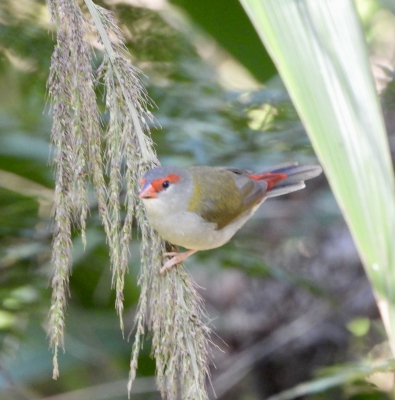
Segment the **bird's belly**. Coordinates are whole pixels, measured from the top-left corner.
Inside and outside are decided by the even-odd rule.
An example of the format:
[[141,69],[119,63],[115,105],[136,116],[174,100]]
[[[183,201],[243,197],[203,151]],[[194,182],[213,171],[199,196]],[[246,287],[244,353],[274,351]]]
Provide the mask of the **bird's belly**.
[[251,213],[242,216],[220,230],[217,230],[217,224],[208,222],[195,213],[189,212],[180,212],[171,216],[163,216],[160,219],[156,218],[151,219],[148,212],[148,219],[151,224],[158,232],[162,238],[173,244],[184,247],[188,249],[201,250],[205,250],[215,248],[221,246],[230,240],[237,231],[250,217]]

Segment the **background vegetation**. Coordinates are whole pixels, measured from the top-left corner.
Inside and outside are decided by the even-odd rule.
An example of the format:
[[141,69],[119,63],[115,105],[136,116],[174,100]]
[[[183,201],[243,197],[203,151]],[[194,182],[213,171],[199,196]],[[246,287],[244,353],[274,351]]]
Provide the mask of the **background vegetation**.
[[[265,399],[319,375],[321,379],[307,386],[305,399],[392,399],[387,377],[370,383],[363,379],[369,370],[365,360],[368,355],[378,364],[385,351],[385,335],[371,291],[350,236],[323,175],[310,183],[306,190],[266,203],[255,217],[230,243],[219,249],[201,253],[188,260],[187,265],[205,300],[214,333],[212,340],[221,350],[213,347],[212,381],[217,397],[227,399]],[[75,235],[70,299],[66,323],[66,353],[60,356],[60,379],[52,381],[52,362],[45,331],[50,295],[51,214],[53,195],[53,171],[49,165],[49,139],[51,124],[45,87],[54,40],[44,0],[5,0],[0,5],[0,277],[0,392],[3,399],[126,399],[126,387],[132,343],[123,339],[115,312],[107,245],[96,207],[93,201],[87,228],[87,246],[84,252],[80,237]],[[174,1],[171,6],[152,1],[138,7],[128,2],[100,3],[115,12],[127,37],[134,64],[144,72],[143,81],[157,108],[152,110],[157,122],[151,127],[159,158],[163,164],[189,165],[193,164],[232,165],[255,170],[286,161],[316,162],[307,137],[274,67],[238,1]],[[390,72],[394,59],[395,20],[391,4],[366,0],[358,3],[373,62],[378,90],[382,92],[390,142],[393,145],[393,91]],[[139,294],[136,283],[139,268],[138,233],[135,229],[125,293],[125,319],[126,333],[133,328],[134,311]],[[158,399],[153,378],[155,367],[150,355],[149,339],[142,350],[133,398]],[[296,393],[286,392],[281,399]]]

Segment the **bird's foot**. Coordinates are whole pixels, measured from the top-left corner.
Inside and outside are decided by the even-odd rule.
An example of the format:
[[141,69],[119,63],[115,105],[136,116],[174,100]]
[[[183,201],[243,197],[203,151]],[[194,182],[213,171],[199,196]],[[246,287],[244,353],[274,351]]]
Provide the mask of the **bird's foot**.
[[190,250],[183,253],[172,252],[168,252],[164,253],[164,256],[173,257],[167,261],[160,270],[160,273],[163,275],[166,271],[170,271],[174,266],[182,262],[191,255],[197,251],[198,250]]

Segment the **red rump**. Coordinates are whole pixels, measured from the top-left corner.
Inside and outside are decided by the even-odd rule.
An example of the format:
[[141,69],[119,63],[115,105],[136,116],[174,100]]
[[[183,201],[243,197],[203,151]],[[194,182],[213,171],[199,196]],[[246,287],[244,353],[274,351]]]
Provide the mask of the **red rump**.
[[284,173],[273,173],[270,172],[266,173],[251,175],[247,175],[252,179],[260,181],[262,180],[264,181],[268,184],[267,191],[271,190],[276,184],[284,180],[288,177],[288,175]]

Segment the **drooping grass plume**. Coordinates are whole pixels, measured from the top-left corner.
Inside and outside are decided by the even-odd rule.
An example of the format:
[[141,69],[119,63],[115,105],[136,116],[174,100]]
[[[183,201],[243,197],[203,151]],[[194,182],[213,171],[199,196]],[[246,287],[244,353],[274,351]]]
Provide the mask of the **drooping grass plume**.
[[53,374],[55,378],[59,375],[57,360],[57,351],[59,346],[64,347],[64,317],[67,298],[71,263],[71,235],[73,222],[79,224],[83,241],[85,241],[85,222],[88,211],[87,189],[88,179],[93,178],[104,225],[108,229],[109,221],[106,203],[106,191],[102,169],[101,146],[99,114],[95,98],[93,72],[91,66],[91,48],[84,39],[89,25],[76,2],[59,0],[49,3],[52,17],[57,24],[57,42],[52,56],[50,74],[47,85],[49,94],[53,101],[52,111],[53,115],[52,141],[56,149],[55,162],[56,166],[56,175],[54,209],[54,218],[55,222],[52,257],[54,272],[52,280],[52,302],[49,318],[49,332],[50,342],[54,350],[54,369]]
[[[91,0],[84,0],[89,12],[85,15],[76,0],[48,0],[48,6],[57,29],[57,42],[52,58],[50,75],[48,81],[48,91],[53,103],[52,108],[53,119],[52,138],[55,149],[56,181],[54,215],[52,302],[49,315],[49,335],[54,354],[54,379],[59,376],[58,349],[64,347],[65,312],[68,294],[72,244],[71,234],[74,226],[79,227],[84,244],[86,219],[89,210],[88,187],[92,185],[98,201],[98,208],[107,238],[113,275],[112,284],[116,292],[116,308],[123,332],[123,295],[125,275],[127,271],[133,218],[137,220],[141,233],[141,271],[139,279],[141,293],[136,315],[136,334],[132,353],[129,390],[136,374],[139,351],[142,345],[146,328],[152,333],[152,354],[156,361],[158,387],[163,397],[171,400],[179,398],[208,399],[205,380],[208,374],[208,342],[209,330],[204,324],[205,315],[201,299],[197,293],[189,276],[181,269],[175,269],[163,277],[159,271],[163,263],[162,254],[166,245],[147,223],[144,210],[137,196],[141,176],[149,169],[159,164],[149,134],[148,120],[153,118],[148,110],[150,101],[138,77],[139,71],[131,64],[122,34],[112,13],[96,5]],[[109,124],[103,132],[94,88],[101,83],[106,89],[106,108],[109,115]],[[96,72],[92,67],[93,48],[90,43],[97,45],[103,53],[103,62]],[[124,203],[120,201],[121,188],[126,192]]]

